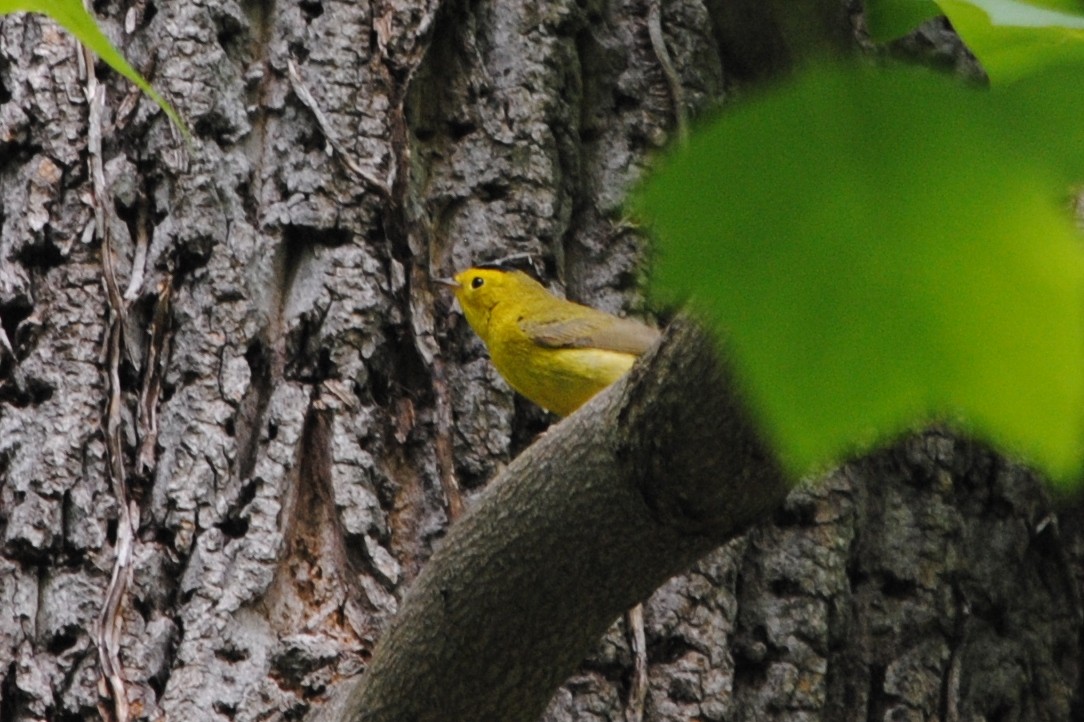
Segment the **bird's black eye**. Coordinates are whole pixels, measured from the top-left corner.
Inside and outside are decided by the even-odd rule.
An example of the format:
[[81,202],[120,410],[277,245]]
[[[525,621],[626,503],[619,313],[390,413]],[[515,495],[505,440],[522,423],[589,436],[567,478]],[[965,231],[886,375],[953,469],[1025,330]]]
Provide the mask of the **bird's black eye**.
[[477,289],[484,285],[484,279],[481,277],[476,277],[472,279],[471,284],[472,289]]

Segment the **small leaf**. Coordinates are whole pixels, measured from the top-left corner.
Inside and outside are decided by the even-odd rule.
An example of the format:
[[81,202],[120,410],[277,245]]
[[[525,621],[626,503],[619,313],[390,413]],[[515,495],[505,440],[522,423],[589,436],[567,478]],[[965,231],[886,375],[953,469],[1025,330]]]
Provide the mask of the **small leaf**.
[[187,137],[188,133],[187,127],[173,108],[137,71],[133,69],[102,32],[94,19],[85,9],[80,0],[0,0],[0,15],[22,11],[46,14],[75,36],[80,42],[91,50],[115,70],[130,80],[155,102]]
[[694,135],[688,146],[669,157],[637,196],[637,209],[652,222],[659,241],[653,289],[668,300],[688,296],[727,340],[744,393],[789,469],[800,476],[932,421],[946,422],[1026,457],[1060,479],[1079,469],[1084,429],[1084,256],[1064,203],[1066,170],[1035,149],[1056,127],[1038,112],[1019,114],[1026,92],[981,92],[921,69],[816,68],[784,88],[735,108]]
[[872,39],[877,42],[885,42],[903,36],[928,19],[944,15],[935,0],[867,0],[866,5],[868,26]]
[[961,37],[983,65],[993,83],[1007,82],[1044,68],[1084,61],[1084,17],[1080,3],[1012,0],[939,0],[939,5]]

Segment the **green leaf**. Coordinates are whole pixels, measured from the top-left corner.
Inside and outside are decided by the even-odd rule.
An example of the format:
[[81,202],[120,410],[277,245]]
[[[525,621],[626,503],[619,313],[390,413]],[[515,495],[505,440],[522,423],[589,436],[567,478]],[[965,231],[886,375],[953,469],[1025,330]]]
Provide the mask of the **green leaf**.
[[1084,63],[1042,69],[1021,79],[993,88],[994,96],[1003,103],[1002,132],[1035,162],[1041,163],[1049,170],[1058,174],[1059,188],[1077,184],[1084,178],[1084,114],[1084,89],[1081,85]]
[[867,17],[871,35],[875,41],[883,42],[903,35],[925,20],[942,14],[948,17],[954,28],[980,61],[994,83],[1009,81],[1045,67],[1078,62],[1084,58],[1084,4],[1079,0],[867,0]]
[[1025,2],[1021,0],[938,0],[941,8],[963,40],[979,59],[993,83],[1007,82],[1044,68],[1064,64],[1075,64],[1084,60],[1084,10],[1079,3],[1062,2]]
[[0,0],[0,14],[5,14],[24,11],[41,13],[49,16],[72,34],[84,45],[94,52],[115,70],[130,80],[155,102],[187,137],[188,133],[186,126],[173,108],[137,71],[133,69],[102,32],[94,19],[83,7],[81,0]]
[[933,421],[947,423],[1019,453],[1062,480],[1079,470],[1084,436],[1084,256],[1066,208],[1065,167],[1053,165],[1028,134],[1037,128],[1040,139],[1054,128],[1036,112],[1020,117],[1026,92],[980,92],[923,69],[816,68],[772,94],[745,103],[696,133],[688,145],[668,158],[636,197],[637,210],[653,224],[658,240],[654,292],[669,300],[688,296],[726,340],[745,395],[788,469],[799,476]]
[[868,26],[872,39],[877,42],[885,42],[905,35],[926,20],[943,14],[937,3],[932,0],[867,0],[866,5]]

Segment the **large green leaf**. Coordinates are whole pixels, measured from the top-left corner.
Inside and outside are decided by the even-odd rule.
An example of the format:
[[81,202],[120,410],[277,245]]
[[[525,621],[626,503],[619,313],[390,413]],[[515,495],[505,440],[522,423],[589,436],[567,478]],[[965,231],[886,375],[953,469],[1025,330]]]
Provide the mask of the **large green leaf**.
[[1029,155],[1031,161],[1058,175],[1059,188],[1081,183],[1084,177],[1084,87],[1081,83],[1084,62],[1046,68],[1012,82],[992,88],[993,102],[998,104],[999,129],[1009,142]]
[[0,15],[22,11],[42,13],[49,16],[71,33],[82,43],[89,48],[114,69],[132,82],[157,103],[179,129],[187,135],[187,128],[174,109],[137,71],[133,69],[102,32],[94,19],[85,9],[80,0],[0,0]]
[[[696,133],[687,146],[666,159],[636,197],[637,210],[651,222],[658,237],[654,290],[668,300],[688,296],[727,340],[744,393],[787,466],[795,474],[805,474],[931,421],[949,423],[1024,456],[1062,479],[1079,469],[1084,438],[1084,258],[1064,201],[1068,168],[1039,147],[1072,115],[1020,111],[1034,97],[1024,91],[984,92],[964,89],[947,78],[920,69],[816,68],[774,93],[743,104]],[[1059,129],[1079,142],[1082,134],[1076,127]]]

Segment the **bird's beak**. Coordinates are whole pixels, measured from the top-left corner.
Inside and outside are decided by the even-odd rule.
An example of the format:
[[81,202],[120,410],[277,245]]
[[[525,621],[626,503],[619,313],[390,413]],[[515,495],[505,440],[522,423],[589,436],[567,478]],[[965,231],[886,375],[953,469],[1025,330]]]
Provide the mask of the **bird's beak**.
[[461,284],[456,281],[452,278],[434,278],[430,280],[435,283],[449,287],[455,289],[461,288]]

